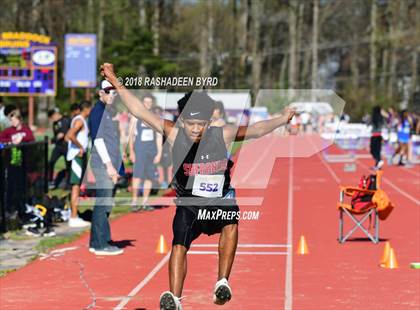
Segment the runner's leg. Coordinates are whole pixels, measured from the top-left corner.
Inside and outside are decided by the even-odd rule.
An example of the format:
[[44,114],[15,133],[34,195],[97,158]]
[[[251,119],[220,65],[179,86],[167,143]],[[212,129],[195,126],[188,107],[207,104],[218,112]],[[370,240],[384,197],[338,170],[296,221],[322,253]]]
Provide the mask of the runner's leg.
[[169,263],[169,270],[170,290],[175,296],[180,297],[182,293],[184,282],[187,272],[187,258],[186,256],[187,252],[187,248],[182,245],[173,245]]
[[71,217],[75,218],[76,217],[78,216],[78,202],[80,191],[80,185],[74,184],[72,185],[71,194]]
[[224,278],[228,279],[229,277],[234,260],[236,250],[238,241],[238,224],[231,224],[223,227],[219,240],[219,245],[218,249],[219,253],[219,265],[218,280]]
[[193,208],[189,209],[186,207],[177,207],[175,216],[173,222],[173,233],[172,250],[169,263],[169,278],[170,290],[176,297],[180,297],[182,293],[184,282],[187,272],[187,253],[192,241],[196,239],[201,233],[201,228],[194,223],[197,217],[197,211]]

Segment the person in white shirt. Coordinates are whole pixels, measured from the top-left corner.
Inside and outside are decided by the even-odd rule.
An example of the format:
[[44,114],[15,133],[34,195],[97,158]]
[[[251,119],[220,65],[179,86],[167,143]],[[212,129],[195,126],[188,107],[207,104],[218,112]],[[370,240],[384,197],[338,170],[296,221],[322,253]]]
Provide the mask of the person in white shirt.
[[85,221],[78,216],[78,203],[80,192],[80,187],[87,164],[87,155],[86,153],[88,145],[89,133],[89,128],[87,123],[87,119],[91,110],[91,103],[88,101],[83,101],[80,106],[81,111],[79,115],[75,116],[72,120],[70,128],[66,135],[66,139],[68,142],[68,149],[66,159],[71,162],[70,182],[71,186],[71,199],[70,203],[71,207],[71,216],[68,223],[69,227],[84,227],[89,226],[89,222]]

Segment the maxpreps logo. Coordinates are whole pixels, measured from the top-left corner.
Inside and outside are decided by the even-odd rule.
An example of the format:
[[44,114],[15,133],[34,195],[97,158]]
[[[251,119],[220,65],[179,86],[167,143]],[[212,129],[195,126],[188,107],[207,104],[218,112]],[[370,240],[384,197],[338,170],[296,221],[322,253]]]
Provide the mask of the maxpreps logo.
[[258,211],[244,211],[242,214],[241,211],[229,211],[218,209],[216,210],[200,209],[198,213],[197,220],[234,220],[232,219],[241,220],[258,220],[259,218],[260,212]]

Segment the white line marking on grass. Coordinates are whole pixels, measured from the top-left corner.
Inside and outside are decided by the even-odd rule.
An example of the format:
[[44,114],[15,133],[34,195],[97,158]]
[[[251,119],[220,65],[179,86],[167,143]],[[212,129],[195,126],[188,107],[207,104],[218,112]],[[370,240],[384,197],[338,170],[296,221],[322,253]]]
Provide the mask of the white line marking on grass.
[[[238,244],[237,247],[240,248],[278,248],[291,247],[291,245],[285,244]],[[192,244],[191,247],[201,247],[199,248],[206,247],[218,247],[218,244]]]
[[[292,244],[293,242],[292,218],[293,204],[293,143],[292,141],[290,150],[291,154],[289,164],[289,173],[288,196],[288,208],[287,231],[287,244]],[[293,294],[292,287],[292,276],[293,254],[292,249],[290,246],[287,251],[286,267],[285,288],[285,297],[284,310],[292,310],[292,303],[293,299],[292,292]]]
[[[238,251],[240,252],[236,252],[235,255],[288,255],[288,252],[279,252],[271,251],[273,252],[267,251],[263,251],[259,252],[255,251]],[[192,250],[194,251],[188,251],[188,254],[201,255],[212,254],[217,255],[218,253],[218,251],[198,251]]]
[[126,304],[137,294],[138,294],[143,287],[151,280],[168,261],[170,256],[170,251],[151,271],[124,299],[113,309],[115,310],[119,310],[123,309]]

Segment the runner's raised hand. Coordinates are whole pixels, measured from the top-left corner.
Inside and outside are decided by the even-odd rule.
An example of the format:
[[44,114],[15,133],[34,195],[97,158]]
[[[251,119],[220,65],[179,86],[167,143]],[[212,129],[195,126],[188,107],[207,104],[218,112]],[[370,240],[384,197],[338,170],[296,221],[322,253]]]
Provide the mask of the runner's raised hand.
[[100,74],[114,86],[114,87],[118,85],[117,80],[117,78],[115,74],[113,64],[109,63],[105,63],[100,66]]
[[286,117],[287,117],[287,122],[290,122],[292,118],[296,115],[296,108],[288,106],[286,107],[285,107],[282,114]]

